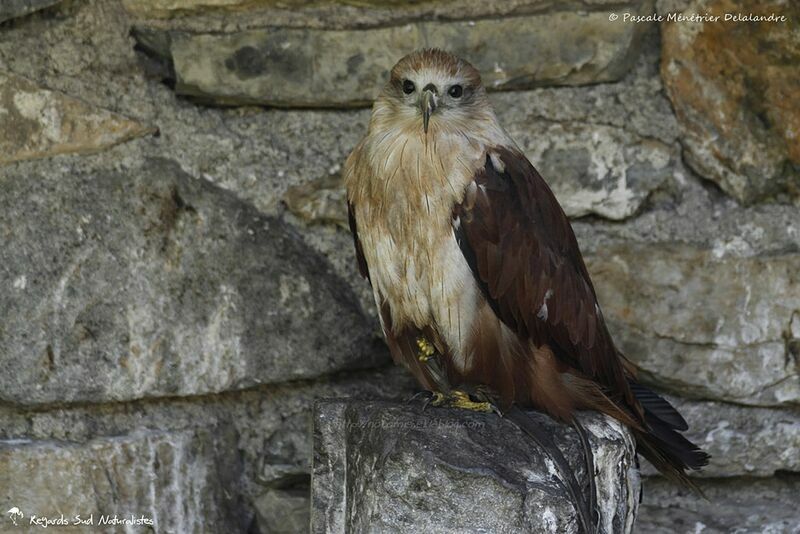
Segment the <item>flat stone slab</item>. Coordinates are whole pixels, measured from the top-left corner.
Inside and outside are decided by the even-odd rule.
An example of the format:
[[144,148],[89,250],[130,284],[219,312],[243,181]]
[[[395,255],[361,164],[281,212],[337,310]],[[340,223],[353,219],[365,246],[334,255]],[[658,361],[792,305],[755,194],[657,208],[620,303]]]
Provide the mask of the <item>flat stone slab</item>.
[[62,0],[3,0],[0,3],[0,22],[27,15],[39,10],[59,3]]
[[800,255],[793,253],[772,254],[753,257],[728,256],[724,246],[712,249],[666,244],[634,244],[606,247],[587,257],[587,265],[612,332],[622,349],[640,368],[644,376],[656,386],[691,397],[761,406],[800,405],[800,282]]
[[[568,533],[577,532],[577,518],[573,505],[560,484],[552,463],[530,439],[509,421],[496,415],[429,407],[423,411],[420,403],[401,403],[324,400],[317,403],[314,413],[311,533],[378,532],[419,532]],[[601,533],[632,532],[639,496],[639,479],[632,436],[615,420],[589,412],[580,415],[595,454]],[[587,479],[578,437],[573,428],[556,423],[542,414],[531,412],[530,418],[549,430],[582,484]]]
[[[99,437],[84,443],[24,439],[0,440],[0,506],[5,517],[0,518],[3,532],[80,532],[235,532],[244,530],[246,514],[241,506],[238,483],[241,469],[236,446],[236,434],[229,429],[217,428],[208,430],[138,431],[123,436]],[[15,508],[20,511],[14,517],[17,529],[5,512]]]
[[[700,471],[691,473],[697,483],[710,479],[720,480],[736,477],[768,477],[782,473],[800,473],[800,411],[790,408],[780,409],[742,406],[724,402],[691,401],[674,397],[667,398],[688,422],[689,428],[685,435],[691,441],[697,444],[711,456],[709,464]],[[641,471],[643,476],[657,475],[657,470],[642,458]]]
[[0,198],[0,344],[0,400],[18,404],[124,401],[147,397],[198,395],[245,388],[260,384],[313,378],[333,372],[378,365],[389,357],[350,290],[325,261],[282,221],[261,215],[255,208],[216,186],[185,173],[175,161],[150,158],[130,169],[75,174],[69,168],[7,181],[0,175],[4,193]]
[[[613,220],[622,220],[635,214],[653,190],[657,188],[674,169],[675,156],[667,145],[655,140],[642,142],[641,138],[622,129],[599,124],[587,125],[540,121],[533,128],[530,119],[512,118],[505,127],[547,181],[567,215],[572,218],[592,214]],[[315,223],[333,223],[348,229],[346,194],[341,174],[326,176],[289,188],[283,200],[293,213],[307,221]]]
[[782,476],[766,478],[722,478],[696,481],[708,499],[699,498],[688,491],[677,489],[669,482],[662,478],[649,478],[644,482],[646,486],[637,527],[640,532],[651,534],[673,534],[677,532],[701,532],[705,534],[729,534],[733,532],[745,534],[779,533],[794,534],[800,531],[800,511],[797,505],[797,497],[800,492],[800,478],[796,473],[787,473]]
[[[482,73],[485,86],[491,89],[516,89],[545,85],[577,85],[618,80],[628,71],[636,55],[643,25],[612,23],[604,12],[559,12],[472,21],[442,22],[423,21],[377,28],[339,30],[283,27],[248,30],[224,34],[150,30],[139,30],[134,34],[143,46],[162,56],[174,66],[176,93],[222,104],[258,104],[293,107],[348,107],[369,105],[387,81],[390,69],[401,57],[420,48],[431,47],[444,48],[471,61]],[[630,6],[635,11],[641,6]]]
[[[697,14],[720,17],[719,21],[689,22],[673,21],[662,24],[663,43],[661,73],[667,94],[672,102],[682,133],[685,161],[699,174],[716,183],[727,193],[743,203],[748,204],[787,195],[799,202],[800,168],[800,70],[800,43],[796,23],[800,15],[800,3],[775,0],[693,0],[681,15],[686,18]],[[752,15],[756,17],[783,16],[786,20],[755,22],[725,21],[724,16],[732,14]],[[727,53],[735,46],[736,54]]]
[[117,144],[155,132],[155,128],[91,105],[77,98],[41,86],[33,81],[13,73],[0,70],[0,166],[11,162],[49,157],[61,154],[83,154],[99,152]]

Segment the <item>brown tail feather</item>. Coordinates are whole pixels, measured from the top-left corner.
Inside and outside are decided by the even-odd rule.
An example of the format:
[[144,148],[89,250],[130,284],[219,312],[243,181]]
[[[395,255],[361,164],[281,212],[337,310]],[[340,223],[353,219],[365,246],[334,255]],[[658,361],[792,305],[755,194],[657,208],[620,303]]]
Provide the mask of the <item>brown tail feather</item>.
[[669,402],[630,376],[627,380],[636,403],[633,407],[621,398],[611,399],[597,383],[572,374],[566,374],[564,383],[571,392],[571,396],[579,409],[591,409],[598,410],[617,419],[627,425],[634,434],[637,442],[637,451],[650,461],[664,476],[702,495],[702,491],[686,474],[687,469],[697,470],[708,464],[710,456],[685,437],[680,433],[689,427],[685,420]]
[[688,425],[671,404],[648,388],[631,380],[631,387],[644,411],[644,429],[633,429],[640,453],[646,458],[665,476],[689,488],[702,495],[702,491],[686,474],[687,469],[698,470],[709,463],[710,456],[696,445],[687,439],[679,432],[687,429]]
[[704,493],[690,477],[686,474],[685,467],[681,467],[679,463],[675,459],[664,453],[660,443],[651,435],[644,432],[634,430],[637,446],[637,451],[641,454],[666,478],[693,491],[700,496],[705,497]]

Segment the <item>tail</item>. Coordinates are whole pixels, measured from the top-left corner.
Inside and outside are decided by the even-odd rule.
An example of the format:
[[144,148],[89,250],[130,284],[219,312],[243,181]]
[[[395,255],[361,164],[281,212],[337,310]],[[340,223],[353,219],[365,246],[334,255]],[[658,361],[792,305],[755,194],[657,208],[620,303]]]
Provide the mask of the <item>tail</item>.
[[639,451],[647,459],[666,477],[687,487],[702,495],[702,491],[686,474],[686,469],[697,470],[708,464],[710,456],[680,433],[688,429],[688,425],[684,419],[670,403],[648,388],[629,378],[629,384],[633,393],[643,408],[645,426],[643,430],[633,429]]

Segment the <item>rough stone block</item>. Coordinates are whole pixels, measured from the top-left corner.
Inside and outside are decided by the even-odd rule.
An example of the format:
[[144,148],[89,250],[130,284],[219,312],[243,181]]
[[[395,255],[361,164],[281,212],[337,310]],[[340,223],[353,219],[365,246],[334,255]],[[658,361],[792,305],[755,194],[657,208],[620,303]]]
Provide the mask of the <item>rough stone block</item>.
[[[311,531],[316,533],[371,532],[577,532],[577,520],[574,508],[562,487],[552,465],[537,446],[511,422],[493,414],[481,414],[449,409],[429,408],[423,411],[420,404],[400,404],[377,402],[320,401],[315,407]],[[618,422],[592,412],[579,416],[588,431],[595,457],[602,533],[631,532],[639,499],[639,475],[635,466],[634,445],[630,435]],[[576,431],[537,413],[530,413],[535,422],[547,428],[582,482],[586,482],[586,470]]]
[[[403,56],[417,49],[440,46],[469,60],[482,72],[485,86],[491,89],[515,89],[544,85],[577,85],[617,80],[628,71],[637,53],[643,25],[616,24],[608,20],[608,12],[578,12],[562,11],[529,16],[454,22],[425,21],[367,29],[276,28],[248,30],[223,34],[170,31],[168,39],[158,38],[146,27],[137,31],[141,45],[167,58],[174,66],[177,93],[223,104],[262,104],[293,107],[343,107],[369,105],[387,81],[389,70]],[[633,2],[628,8],[636,12],[644,7]]]
[[256,517],[261,532],[271,534],[294,534],[308,531],[309,519],[309,504],[308,487],[304,489],[292,490],[269,489],[255,500]]
[[[47,531],[181,532],[235,532],[244,530],[247,517],[239,498],[238,477],[241,470],[237,454],[235,433],[217,429],[162,432],[137,432],[122,436],[97,438],[82,444],[57,441],[22,440],[0,440],[0,508],[4,511],[18,508],[23,516],[16,516],[17,525],[38,531],[47,522]],[[2,516],[1,527],[12,527]]]
[[35,159],[70,153],[91,153],[100,151],[122,142],[154,132],[154,128],[126,118],[106,110],[98,108],[71,96],[39,86],[34,82],[18,75],[0,70],[0,166],[15,161]]
[[36,11],[59,3],[62,0],[3,0],[0,4],[0,22],[29,14]]
[[797,355],[800,327],[800,254],[786,253],[749,257],[728,256],[721,250],[666,244],[639,245],[627,244],[604,248],[587,257],[587,263],[608,321],[624,352],[638,364],[647,378],[659,387],[691,397],[728,401],[743,404],[769,406],[800,403],[800,360]]
[[700,498],[688,490],[676,486],[663,478],[647,478],[644,482],[645,487],[637,527],[637,531],[649,534],[701,533],[706,534],[763,534],[767,533],[796,534],[800,532],[800,510],[797,505],[800,492],[800,475],[788,472],[779,476],[767,478],[741,477],[696,480],[707,498]]
[[0,288],[0,399],[21,404],[118,401],[168,395],[195,395],[298,379],[307,379],[340,370],[373,366],[388,357],[351,292],[324,260],[315,253],[283,221],[263,215],[228,192],[189,175],[171,160],[151,159],[123,171],[34,175],[25,180],[0,178],[4,193],[0,198]]
[[[507,129],[545,178],[568,216],[577,217],[594,214],[613,220],[622,220],[636,213],[653,190],[657,188],[673,170],[674,156],[668,146],[656,140],[645,141],[623,129],[604,125],[580,126],[539,121],[539,128],[532,128],[529,120],[521,126],[516,119]],[[344,186],[340,175],[327,175],[320,178],[288,189],[283,201],[291,211],[305,220],[317,223],[333,223],[348,228]]]
[[[766,477],[783,472],[800,472],[800,411],[790,408],[779,409],[741,406],[722,402],[690,401],[670,396],[669,401],[674,405],[690,425],[685,437],[698,445],[711,455],[709,464],[693,475],[699,481],[704,478],[721,478],[742,476],[755,477]],[[642,463],[642,476],[658,474],[644,459]]]
[[[505,0],[501,2],[487,2],[481,0],[255,0],[122,0],[123,6],[134,16],[145,18],[174,18],[223,13],[230,17],[241,13],[251,18],[265,12],[273,16],[284,11],[292,11],[308,20],[316,21],[316,16],[329,16],[339,13],[361,15],[350,23],[379,22],[386,11],[396,11],[398,17],[434,14],[444,18],[484,18],[506,13],[538,11],[552,9],[552,2],[548,0]],[[564,9],[584,10],[606,6],[617,7],[620,2],[613,0],[563,0],[559,3]],[[9,0],[13,3],[37,1],[33,0]]]
[[[800,43],[796,23],[800,15],[800,3],[777,0],[693,0],[681,17],[704,16],[701,22],[669,21],[663,27],[663,48],[661,74],[681,127],[685,159],[695,171],[718,184],[725,192],[747,204],[789,193],[796,201],[800,200],[800,80]],[[747,20],[725,20],[726,16],[744,16]],[[772,16],[771,20],[749,20]]]

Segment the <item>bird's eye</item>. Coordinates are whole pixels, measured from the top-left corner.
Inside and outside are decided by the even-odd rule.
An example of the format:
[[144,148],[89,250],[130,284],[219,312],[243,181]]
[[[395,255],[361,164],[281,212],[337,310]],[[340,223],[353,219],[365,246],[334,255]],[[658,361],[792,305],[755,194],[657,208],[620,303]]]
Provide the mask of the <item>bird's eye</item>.
[[448,93],[452,98],[456,98],[457,99],[461,97],[463,93],[463,88],[461,85],[458,84],[451,86],[448,91]]
[[402,85],[403,91],[406,94],[410,94],[414,92],[415,91],[415,87],[414,83],[410,80],[406,79],[407,80],[404,80]]

